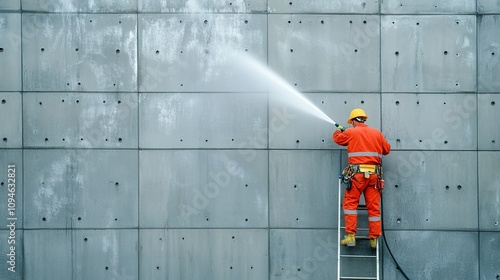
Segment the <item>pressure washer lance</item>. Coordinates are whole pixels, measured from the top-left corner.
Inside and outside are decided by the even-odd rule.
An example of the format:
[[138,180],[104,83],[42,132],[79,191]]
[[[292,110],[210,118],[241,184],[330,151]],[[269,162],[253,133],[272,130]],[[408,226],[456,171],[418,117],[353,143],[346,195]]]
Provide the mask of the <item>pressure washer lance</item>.
[[334,123],[335,126],[340,129],[341,132],[343,132],[347,129],[346,128],[342,126],[337,123]]

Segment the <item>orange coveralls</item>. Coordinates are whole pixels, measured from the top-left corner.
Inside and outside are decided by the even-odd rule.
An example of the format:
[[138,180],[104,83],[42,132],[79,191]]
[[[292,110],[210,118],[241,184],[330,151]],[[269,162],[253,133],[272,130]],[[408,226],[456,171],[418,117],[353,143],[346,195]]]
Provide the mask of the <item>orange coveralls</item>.
[[[351,179],[351,189],[345,191],[343,208],[345,221],[346,233],[351,234],[356,234],[357,228],[357,210],[361,194],[364,193],[368,214],[368,223],[369,227],[368,238],[376,238],[382,235],[381,228],[380,199],[380,192],[376,187],[378,180],[378,174],[370,174],[369,178],[365,178],[364,173],[356,173]],[[335,143],[342,146],[347,146],[348,156],[348,163],[354,165],[361,164],[380,165],[382,161],[382,155],[386,155],[390,153],[390,145],[379,130],[370,127],[363,123],[358,123],[355,128],[350,128],[342,132],[336,130],[332,137]]]

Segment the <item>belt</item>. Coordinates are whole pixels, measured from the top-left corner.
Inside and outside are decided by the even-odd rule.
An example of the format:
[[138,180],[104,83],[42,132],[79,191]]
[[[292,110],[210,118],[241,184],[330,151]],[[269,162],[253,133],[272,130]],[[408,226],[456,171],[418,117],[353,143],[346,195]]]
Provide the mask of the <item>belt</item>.
[[380,165],[368,164],[350,164],[351,167],[355,173],[362,172],[378,173],[381,169]]
[[[370,164],[352,164],[348,166],[352,169],[352,173],[364,173],[365,174],[365,178],[370,178],[371,173],[372,174],[376,174],[380,177],[383,175],[382,166],[378,165]],[[355,175],[353,174],[350,176]]]
[[377,174],[381,177],[383,173],[382,168],[382,166],[378,165],[357,164],[357,165],[352,164],[343,169],[342,176],[343,180],[346,184],[348,183],[350,178],[356,173],[364,173],[365,177],[369,178],[371,174]]

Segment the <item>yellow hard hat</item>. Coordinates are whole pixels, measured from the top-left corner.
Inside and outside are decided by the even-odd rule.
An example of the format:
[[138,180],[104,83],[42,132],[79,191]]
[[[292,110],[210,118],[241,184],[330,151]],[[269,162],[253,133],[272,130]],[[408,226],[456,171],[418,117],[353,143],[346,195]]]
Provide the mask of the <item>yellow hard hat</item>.
[[352,119],[359,117],[364,117],[362,118],[366,119],[368,118],[364,110],[360,108],[356,108],[351,111],[350,116],[347,122],[348,124],[352,124]]

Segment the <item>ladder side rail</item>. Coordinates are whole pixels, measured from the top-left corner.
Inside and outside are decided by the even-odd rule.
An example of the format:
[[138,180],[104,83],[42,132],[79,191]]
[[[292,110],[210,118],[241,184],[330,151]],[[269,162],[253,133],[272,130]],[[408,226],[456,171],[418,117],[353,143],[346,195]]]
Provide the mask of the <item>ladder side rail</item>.
[[339,165],[338,186],[338,243],[337,260],[338,258],[337,267],[337,279],[341,280],[341,246],[340,242],[341,238],[341,191],[342,184],[341,186],[342,162],[342,152],[340,148],[339,151]]
[[376,251],[376,279],[379,280],[380,278],[380,271],[379,254],[379,247],[380,243],[378,238],[377,240]]

